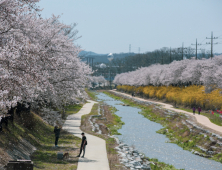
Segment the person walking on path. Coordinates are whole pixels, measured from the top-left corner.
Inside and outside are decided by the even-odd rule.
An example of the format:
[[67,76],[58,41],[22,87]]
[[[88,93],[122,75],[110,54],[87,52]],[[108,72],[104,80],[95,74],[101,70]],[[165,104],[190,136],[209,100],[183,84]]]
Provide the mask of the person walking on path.
[[83,150],[83,154],[82,158],[84,158],[86,145],[87,145],[87,141],[86,137],[84,133],[80,134],[82,135],[82,141],[79,155],[76,157],[80,157],[80,156]]
[[57,143],[58,145],[58,141],[60,134],[60,130],[62,129],[57,126],[56,125],[54,129],[55,137],[55,147],[58,147]]
[[194,106],[193,108],[193,113],[195,116],[195,112],[196,108]]
[[200,116],[201,108],[201,107],[198,107],[198,113]]

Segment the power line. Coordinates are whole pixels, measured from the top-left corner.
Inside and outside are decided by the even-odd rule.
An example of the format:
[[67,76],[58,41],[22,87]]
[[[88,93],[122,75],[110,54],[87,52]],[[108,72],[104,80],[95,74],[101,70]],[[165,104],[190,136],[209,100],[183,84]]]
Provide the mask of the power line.
[[183,50],[182,51],[178,53],[182,53],[182,59],[183,61],[184,49],[188,49],[186,48],[184,48],[184,43],[182,43],[182,47],[178,48],[179,49]]
[[[129,53],[133,52],[131,51],[137,51],[137,49],[139,54],[141,51],[140,47],[136,48],[138,47],[132,47],[130,43],[129,45]],[[203,44],[204,41],[206,41],[206,39],[212,39],[210,38],[205,38],[201,41],[200,42],[199,44],[198,42],[197,46],[200,45],[204,47],[202,48],[206,48],[207,44],[208,45],[212,43],[209,43]],[[222,34],[217,37],[213,37],[213,39],[222,39]],[[177,49],[182,49],[182,50],[181,54],[182,52],[182,58],[184,54],[184,51],[183,50],[187,48],[179,48]],[[197,50],[201,50],[202,49],[197,49],[196,47],[196,59],[197,57]],[[212,47],[212,50],[211,59],[213,55],[213,49]],[[213,47],[213,44],[220,44],[221,42],[217,43],[213,43],[212,45]],[[147,52],[150,50],[145,50],[143,51]],[[191,41],[191,45],[196,45],[196,44],[192,44],[192,43]],[[222,31],[218,31],[216,32],[220,32]]]
[[212,40],[217,39],[219,38],[217,37],[213,37],[213,32],[211,32],[211,38],[207,38],[206,36],[206,39],[211,39],[211,43],[210,42],[205,44],[211,44],[211,59],[213,58],[213,44],[217,44],[212,42],[214,41]]
[[[192,45],[196,45],[196,61],[197,59],[197,49],[198,51],[197,47],[198,45],[202,45],[203,44],[198,44],[197,42],[197,38],[196,40],[196,44],[190,44]],[[199,50],[200,50],[200,49],[199,48]]]
[[171,46],[170,48],[170,64],[172,60],[171,57]]

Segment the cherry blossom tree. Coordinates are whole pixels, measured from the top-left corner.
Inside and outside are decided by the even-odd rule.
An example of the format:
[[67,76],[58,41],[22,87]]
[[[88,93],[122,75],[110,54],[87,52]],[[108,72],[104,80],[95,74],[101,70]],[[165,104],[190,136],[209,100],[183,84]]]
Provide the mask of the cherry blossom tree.
[[85,93],[84,88],[89,86],[88,80],[92,70],[78,58],[78,53],[82,50],[77,46],[74,43],[77,38],[76,35],[75,25],[68,26],[59,22],[59,17],[53,16],[51,18],[45,19],[41,18],[39,11],[41,11],[36,5],[37,0],[0,0],[0,7],[1,10],[0,15],[0,70],[0,109],[5,112],[11,108],[16,106],[18,102],[22,103],[22,102],[38,104],[45,104],[49,103],[59,107],[71,102],[77,98],[84,98]]
[[99,77],[95,76],[92,76],[92,78],[91,76],[89,80],[92,85],[99,84],[99,86],[102,84],[104,84],[108,81],[102,76],[97,76]]
[[218,88],[222,89],[222,55],[218,56],[215,56],[212,60],[210,59],[195,60],[194,58],[189,59],[180,61],[173,61],[172,63],[164,65],[156,64],[148,67],[140,68],[138,70],[130,72],[119,74],[115,77],[114,82],[116,84],[136,86],[147,85],[151,85],[158,86],[163,85],[167,86],[172,85],[176,85],[183,86],[192,84],[197,85],[205,85],[205,91],[210,92],[215,89]]

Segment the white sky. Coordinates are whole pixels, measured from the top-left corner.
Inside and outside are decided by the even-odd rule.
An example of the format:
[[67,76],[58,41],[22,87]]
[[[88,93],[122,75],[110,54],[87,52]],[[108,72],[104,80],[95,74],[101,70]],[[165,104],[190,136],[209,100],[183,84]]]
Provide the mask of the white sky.
[[205,44],[198,47],[207,49],[205,50],[210,50],[210,45],[205,45],[210,40],[206,40],[206,37],[211,37],[211,31],[213,31],[215,37],[221,38],[214,42],[221,42],[221,44],[214,45],[214,52],[222,53],[222,6],[222,0],[42,0],[39,4],[40,7],[44,9],[42,13],[42,17],[49,17],[53,14],[57,15],[61,15],[61,21],[67,24],[78,23],[77,28],[81,37],[77,42],[84,50],[99,53],[110,53],[129,52],[129,44],[131,44],[131,52],[138,52],[138,48],[140,47],[140,52],[152,51],[164,47],[180,47],[184,41],[184,46],[191,46],[198,38],[198,43]]

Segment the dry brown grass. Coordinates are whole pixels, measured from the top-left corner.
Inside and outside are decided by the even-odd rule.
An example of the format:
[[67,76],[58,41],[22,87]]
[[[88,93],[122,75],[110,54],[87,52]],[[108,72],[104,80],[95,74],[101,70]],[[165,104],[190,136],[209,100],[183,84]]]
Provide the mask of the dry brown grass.
[[182,135],[182,137],[185,137],[190,135],[190,131],[185,131]]

